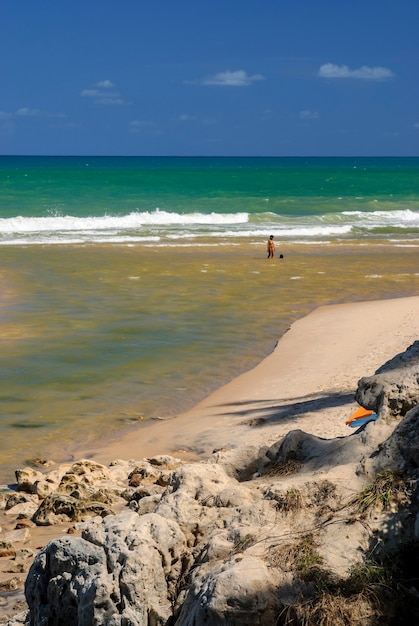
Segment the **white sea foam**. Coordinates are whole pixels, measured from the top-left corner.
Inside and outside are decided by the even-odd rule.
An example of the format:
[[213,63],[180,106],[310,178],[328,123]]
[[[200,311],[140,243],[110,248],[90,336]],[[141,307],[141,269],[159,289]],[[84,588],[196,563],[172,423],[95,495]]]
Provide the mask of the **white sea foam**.
[[120,229],[134,229],[148,225],[157,225],[164,226],[176,224],[178,225],[205,224],[215,225],[220,224],[240,224],[248,222],[248,213],[241,213],[224,215],[215,213],[207,214],[198,213],[186,214],[170,213],[157,209],[153,212],[133,212],[127,215],[122,216],[82,217],[64,216],[32,217],[28,218],[20,216],[6,219],[0,219],[0,231],[5,233],[9,232],[78,231]]
[[321,215],[296,216],[292,217],[268,212],[254,215],[244,212],[230,214],[212,213],[208,214],[197,212],[184,214],[157,210],[150,212],[135,211],[122,216],[106,215],[95,217],[77,217],[69,215],[51,215],[43,217],[16,217],[0,219],[0,245],[42,245],[102,243],[127,244],[131,243],[142,244],[177,242],[187,241],[197,243],[204,238],[218,239],[219,243],[244,238],[250,242],[265,238],[272,234],[279,240],[311,242],[333,238],[361,237],[381,228],[409,230],[419,228],[419,212],[410,209],[394,211],[346,211]]
[[419,211],[415,211],[410,209],[404,209],[400,210],[377,210],[369,212],[365,211],[342,211],[340,215],[351,219],[360,221],[365,226],[386,226],[390,225],[395,226],[402,227],[406,225],[410,227],[415,224],[419,227]]

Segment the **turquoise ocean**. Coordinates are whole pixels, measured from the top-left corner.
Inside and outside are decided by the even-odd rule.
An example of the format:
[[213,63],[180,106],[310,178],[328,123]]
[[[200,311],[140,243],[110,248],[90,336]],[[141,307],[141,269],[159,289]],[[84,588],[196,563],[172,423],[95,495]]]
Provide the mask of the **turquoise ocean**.
[[[0,482],[13,483],[13,470],[38,458],[69,460],[82,447],[112,440],[122,432],[139,427],[148,420],[177,415],[238,374],[254,366],[271,351],[289,325],[319,305],[415,295],[419,294],[419,158],[312,158],[2,157],[0,166]],[[278,251],[273,261],[266,258],[266,239],[273,233]]]

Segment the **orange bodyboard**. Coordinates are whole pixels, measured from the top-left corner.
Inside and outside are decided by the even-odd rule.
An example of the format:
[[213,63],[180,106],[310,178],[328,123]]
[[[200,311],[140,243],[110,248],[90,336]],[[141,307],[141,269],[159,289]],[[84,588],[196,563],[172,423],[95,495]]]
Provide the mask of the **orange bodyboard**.
[[363,407],[361,407],[355,411],[346,421],[346,425],[350,425],[352,422],[356,420],[365,418],[373,414],[373,410],[368,410]]

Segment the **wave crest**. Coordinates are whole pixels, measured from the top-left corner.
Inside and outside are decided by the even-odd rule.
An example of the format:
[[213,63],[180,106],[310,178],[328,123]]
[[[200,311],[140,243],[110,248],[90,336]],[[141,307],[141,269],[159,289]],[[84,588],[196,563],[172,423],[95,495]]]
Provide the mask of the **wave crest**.
[[399,232],[417,238],[419,226],[419,211],[405,210],[348,211],[311,215],[288,216],[269,212],[252,215],[246,212],[230,213],[203,213],[199,212],[183,213],[163,211],[157,208],[153,211],[134,211],[124,215],[105,215],[93,217],[80,217],[52,214],[41,217],[16,217],[0,219],[0,245],[107,243],[143,243],[184,241],[188,239],[192,242],[205,239],[226,241],[239,238],[260,240],[272,234],[279,239],[290,241],[315,241],[319,238],[359,238]]

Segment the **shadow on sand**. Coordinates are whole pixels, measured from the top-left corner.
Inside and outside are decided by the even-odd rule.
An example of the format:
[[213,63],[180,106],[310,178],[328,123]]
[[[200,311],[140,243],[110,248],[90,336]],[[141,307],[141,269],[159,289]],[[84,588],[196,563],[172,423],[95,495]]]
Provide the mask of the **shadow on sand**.
[[233,415],[240,416],[245,419],[244,424],[256,427],[280,422],[285,423],[305,414],[321,411],[326,409],[335,408],[350,404],[354,402],[354,393],[327,393],[313,396],[297,398],[291,402],[284,402],[279,399],[237,402],[221,405],[225,409],[222,414],[226,416]]

